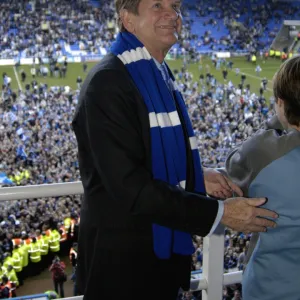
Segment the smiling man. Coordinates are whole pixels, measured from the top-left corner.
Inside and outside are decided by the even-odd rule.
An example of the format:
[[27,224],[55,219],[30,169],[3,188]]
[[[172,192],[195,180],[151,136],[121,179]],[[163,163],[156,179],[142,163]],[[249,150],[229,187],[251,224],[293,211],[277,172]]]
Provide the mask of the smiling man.
[[82,206],[79,238],[77,280],[79,289],[86,300],[103,299],[152,299],[175,300],[180,288],[189,289],[191,265],[191,254],[195,251],[190,234],[205,236],[212,233],[220,222],[229,227],[239,231],[264,231],[268,225],[274,227],[275,223],[262,217],[276,217],[275,213],[255,207],[265,203],[265,198],[254,199],[236,198],[228,199],[223,202],[206,197],[206,193],[219,198],[231,197],[233,191],[242,196],[241,190],[218,172],[210,169],[202,170],[197,143],[181,94],[176,89],[173,76],[164,59],[168,51],[177,41],[182,25],[181,2],[174,0],[116,0],[116,6],[121,31],[109,54],[89,73],[82,87],[80,97],[73,124],[78,143],[80,171],[84,188],[84,199]]

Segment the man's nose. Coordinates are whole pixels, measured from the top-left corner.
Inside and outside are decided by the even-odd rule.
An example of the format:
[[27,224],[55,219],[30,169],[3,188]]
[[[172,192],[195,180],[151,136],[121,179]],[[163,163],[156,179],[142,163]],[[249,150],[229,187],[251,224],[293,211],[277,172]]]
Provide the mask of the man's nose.
[[173,8],[169,8],[167,9],[166,9],[164,17],[167,19],[176,20],[178,19],[179,15],[179,13]]

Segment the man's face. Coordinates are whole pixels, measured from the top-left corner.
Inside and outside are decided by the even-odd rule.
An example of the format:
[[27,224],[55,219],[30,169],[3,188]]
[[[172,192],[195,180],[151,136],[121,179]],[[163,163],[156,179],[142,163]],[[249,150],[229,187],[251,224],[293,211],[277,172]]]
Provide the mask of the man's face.
[[141,0],[138,9],[138,15],[130,14],[132,23],[128,29],[131,33],[135,34],[138,38],[146,47],[151,52],[152,48],[155,51],[164,51],[169,49],[177,42],[179,33],[181,32],[182,24],[182,17],[180,12],[181,4],[181,0]]

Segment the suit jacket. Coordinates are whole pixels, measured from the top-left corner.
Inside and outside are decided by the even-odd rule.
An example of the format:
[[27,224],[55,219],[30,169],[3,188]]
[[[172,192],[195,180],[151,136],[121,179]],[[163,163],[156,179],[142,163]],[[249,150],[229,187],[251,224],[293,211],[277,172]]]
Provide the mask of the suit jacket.
[[[160,225],[202,236],[208,235],[218,212],[218,203],[204,196],[193,194],[162,181],[154,180],[152,174],[150,129],[148,111],[143,99],[122,62],[115,55],[109,54],[97,65],[91,70],[82,86],[78,105],[73,122],[73,127],[78,143],[80,173],[84,189],[84,199],[82,204],[79,240],[79,262],[85,256],[85,277],[89,274],[95,263],[91,257],[91,248],[96,247],[104,251],[117,248],[118,252],[127,251],[134,251],[148,255],[153,255],[152,232],[152,224],[156,223]],[[190,272],[184,271],[186,278],[190,279]],[[187,270],[191,271],[189,261]]]

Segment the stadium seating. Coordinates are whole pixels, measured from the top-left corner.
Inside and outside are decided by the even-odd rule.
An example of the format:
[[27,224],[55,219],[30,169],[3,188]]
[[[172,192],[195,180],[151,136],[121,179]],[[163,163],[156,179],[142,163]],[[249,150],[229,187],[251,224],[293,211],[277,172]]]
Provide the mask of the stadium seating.
[[[248,21],[249,22],[248,26],[251,27],[256,26],[260,28],[260,24],[255,24],[255,20],[257,19],[257,12],[260,12],[262,8],[267,8],[267,0],[261,0],[254,1],[248,0],[241,0],[230,2],[228,11],[223,12],[224,7],[220,5],[220,1],[216,0],[209,1],[199,1],[194,0],[188,1],[189,5],[189,19],[192,19],[191,33],[198,36],[198,40],[192,40],[191,45],[196,47],[198,51],[206,52],[212,50],[212,45],[216,45],[215,50],[229,50],[229,45],[225,45],[219,42],[223,37],[227,37],[230,33],[227,27],[223,26],[224,14],[225,13],[239,23],[244,24]],[[289,7],[294,9],[294,14],[290,14],[284,10],[284,4],[280,5],[276,4],[278,8],[268,12],[272,14],[267,19],[266,25],[261,29],[261,33],[258,37],[258,45],[260,49],[262,49],[270,45],[275,35],[279,30],[282,23],[286,18],[291,19],[299,19],[299,14],[300,4],[289,3]],[[206,31],[211,31],[212,42],[207,44],[201,44],[201,46],[197,46],[199,39],[203,38]],[[234,43],[234,47],[236,51],[241,51],[246,50],[238,43]],[[212,26],[209,22],[210,20],[214,20],[218,23]],[[203,12],[203,14],[199,16],[199,11]]]
[[101,1],[99,0],[91,0],[90,2],[93,7],[99,8],[101,3]]
[[[269,46],[280,28],[284,19],[299,19],[300,3],[290,3],[288,4],[272,3],[266,0],[244,0],[226,1],[214,0],[208,1],[190,0],[186,0],[183,7],[188,7],[187,12],[186,20],[190,21],[191,27],[190,37],[188,43],[198,51],[206,52],[214,50],[217,51],[227,51],[234,48],[237,51],[247,51],[244,44],[237,40],[232,44],[230,40],[224,41],[230,34],[229,24],[236,21],[236,24],[247,24],[246,27],[250,29],[256,27],[259,32],[256,36],[257,41],[256,50],[264,49]],[[60,39],[61,50],[63,55],[71,56],[80,51],[80,41],[76,39],[77,35],[70,38],[68,44],[66,39]],[[19,35],[21,23],[14,21],[14,11],[11,11],[9,17],[10,23],[8,28],[2,37],[15,37]],[[25,45],[33,39],[35,32],[32,30],[24,40],[19,53],[20,57],[31,57],[29,50],[33,51],[36,46],[33,42],[31,46]],[[67,29],[67,20],[54,14],[46,14],[45,16],[47,21],[59,21],[61,29]],[[90,48],[83,54],[87,55],[98,55],[102,53],[98,43],[94,47],[92,52]],[[262,25],[258,22],[260,14],[264,9],[266,12],[266,23]],[[89,0],[90,7],[96,8],[100,8],[101,0]],[[11,47],[8,41],[7,43],[0,43],[0,54]],[[101,30],[105,25],[95,21],[95,29]],[[83,33],[85,41],[89,41],[88,36],[90,29]],[[33,10],[31,4],[27,4],[24,11],[29,11]],[[204,42],[205,35],[211,38],[209,41]],[[72,6],[75,10],[79,9],[74,3]],[[5,53],[6,57],[11,56],[15,54]],[[106,48],[110,46],[110,43],[104,43]],[[227,26],[224,26],[225,18]],[[53,41],[50,41],[53,47]],[[30,14],[26,17],[30,18]]]

